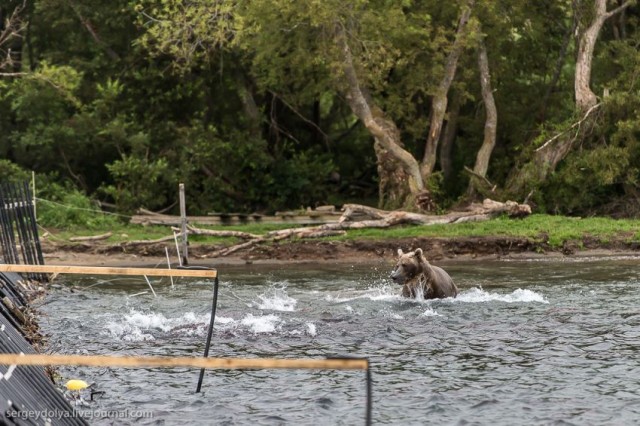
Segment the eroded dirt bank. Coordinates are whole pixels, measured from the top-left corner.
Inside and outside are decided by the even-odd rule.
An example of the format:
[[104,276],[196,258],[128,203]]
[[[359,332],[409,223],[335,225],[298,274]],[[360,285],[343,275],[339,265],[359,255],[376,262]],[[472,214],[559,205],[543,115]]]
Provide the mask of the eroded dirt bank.
[[[532,240],[524,238],[498,237],[472,237],[447,239],[433,238],[417,238],[374,240],[365,239],[344,242],[308,240],[296,240],[260,245],[222,257],[210,257],[211,253],[219,250],[220,246],[193,243],[189,247],[189,259],[191,264],[215,265],[253,263],[324,262],[343,262],[347,263],[370,262],[393,262],[397,248],[408,250],[421,247],[429,259],[437,261],[458,259],[520,257],[575,257],[587,255],[599,256],[617,254],[640,255],[640,243],[621,240],[602,241],[586,238],[581,241],[565,242],[561,248],[553,248],[544,240]],[[175,246],[162,244],[143,245],[69,244],[54,244],[44,241],[43,246],[46,264],[120,265],[154,265],[167,264],[165,246],[169,249],[172,262],[176,262]]]

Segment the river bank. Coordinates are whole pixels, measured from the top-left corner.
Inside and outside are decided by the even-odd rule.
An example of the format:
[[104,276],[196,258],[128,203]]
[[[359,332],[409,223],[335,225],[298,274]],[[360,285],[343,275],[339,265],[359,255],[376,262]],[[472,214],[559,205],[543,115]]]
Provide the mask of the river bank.
[[[245,250],[239,250],[228,256],[212,257],[212,253],[221,249],[220,245],[189,243],[189,263],[211,266],[231,264],[326,263],[393,263],[398,247],[407,250],[422,247],[428,259],[435,262],[460,259],[547,258],[579,258],[590,256],[640,255],[640,243],[623,238],[603,240],[586,237],[581,240],[565,241],[561,247],[553,247],[544,238],[536,239],[505,237],[413,238],[365,239],[342,241],[314,240],[293,240],[253,246]],[[45,263],[52,264],[107,266],[167,265],[166,252],[168,248],[172,264],[177,262],[175,244],[119,245],[95,243],[54,243],[44,240],[42,244]]]

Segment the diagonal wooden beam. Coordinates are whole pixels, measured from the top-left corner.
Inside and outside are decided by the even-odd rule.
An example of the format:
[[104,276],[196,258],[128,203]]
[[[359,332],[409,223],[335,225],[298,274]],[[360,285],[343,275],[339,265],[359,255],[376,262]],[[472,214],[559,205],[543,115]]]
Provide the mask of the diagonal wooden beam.
[[33,273],[70,274],[95,275],[121,275],[154,276],[192,277],[207,278],[215,278],[217,275],[217,270],[213,269],[173,269],[153,268],[131,267],[107,267],[85,266],[51,265],[8,264],[0,264],[0,272]]

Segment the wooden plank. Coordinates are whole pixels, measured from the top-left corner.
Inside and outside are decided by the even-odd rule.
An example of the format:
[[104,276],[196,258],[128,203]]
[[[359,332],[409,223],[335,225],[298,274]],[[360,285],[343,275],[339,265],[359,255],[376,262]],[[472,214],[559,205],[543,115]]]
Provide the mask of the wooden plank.
[[127,368],[146,367],[169,368],[180,367],[218,369],[320,369],[343,370],[367,370],[369,363],[367,359],[347,358],[325,359],[286,359],[264,358],[219,358],[185,357],[116,356],[98,355],[13,354],[0,354],[0,365],[76,366],[99,367],[123,367]]
[[128,267],[105,267],[83,266],[51,265],[8,264],[0,264],[0,272],[35,273],[70,274],[97,275],[113,275],[162,276],[185,277],[214,278],[217,276],[217,270],[213,269],[208,270],[192,269],[174,269],[152,268]]

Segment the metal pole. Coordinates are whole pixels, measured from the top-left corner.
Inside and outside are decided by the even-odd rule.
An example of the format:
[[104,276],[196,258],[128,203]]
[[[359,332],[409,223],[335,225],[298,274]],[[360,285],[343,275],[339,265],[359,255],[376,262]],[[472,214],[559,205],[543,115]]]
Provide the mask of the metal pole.
[[[5,251],[5,262],[16,264],[20,263],[20,259],[17,247],[14,229],[14,216],[12,210],[12,202],[10,194],[10,184],[6,183],[1,186],[2,191],[3,217],[2,225],[8,245],[7,249]],[[7,254],[9,254],[9,259],[7,259]]]
[[185,194],[185,188],[183,183],[179,183],[179,201],[180,205],[181,227],[181,239],[182,265],[188,265],[188,254],[187,225],[186,209]]
[[370,426],[372,423],[372,381],[370,367],[368,359],[367,358],[366,381],[366,402],[365,425]]
[[[29,220],[31,227],[31,235],[33,243],[35,247],[37,259],[39,264],[44,264],[44,258],[42,252],[42,248],[40,243],[37,225],[36,210],[36,204],[35,195],[33,195],[33,209],[27,208],[27,213],[30,220]],[[27,182],[24,182],[24,190],[28,197],[29,190]],[[35,184],[34,186],[34,192],[35,190]]]
[[16,263],[14,256],[14,251],[15,247],[9,237],[13,231],[8,225],[10,223],[8,213],[8,204],[5,188],[7,184],[0,184],[0,228],[1,230],[0,235],[2,243],[3,255],[3,263]]
[[[213,295],[212,308],[210,320],[204,353],[204,358],[208,357],[210,348],[216,311],[218,295],[219,282],[217,274],[214,281]],[[196,393],[200,393],[205,371],[203,367],[200,372],[198,381],[196,389]]]

